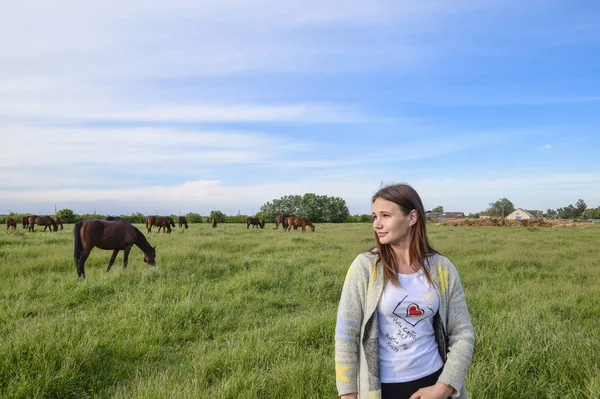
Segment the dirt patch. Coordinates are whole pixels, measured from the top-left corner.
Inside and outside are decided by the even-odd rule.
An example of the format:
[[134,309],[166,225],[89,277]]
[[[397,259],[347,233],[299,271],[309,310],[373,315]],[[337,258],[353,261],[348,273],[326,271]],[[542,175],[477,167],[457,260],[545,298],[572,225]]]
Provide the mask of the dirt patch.
[[514,226],[523,227],[587,227],[594,226],[597,224],[590,222],[575,222],[571,220],[553,219],[535,219],[513,220],[498,218],[479,219],[465,218],[460,219],[447,219],[440,223],[441,225],[448,226],[499,226],[510,227]]

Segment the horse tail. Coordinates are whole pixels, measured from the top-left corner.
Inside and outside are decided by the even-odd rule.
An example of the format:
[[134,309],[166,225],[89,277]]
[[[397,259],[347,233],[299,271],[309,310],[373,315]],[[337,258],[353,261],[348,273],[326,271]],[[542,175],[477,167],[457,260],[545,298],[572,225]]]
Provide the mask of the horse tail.
[[74,255],[75,261],[77,266],[79,258],[80,258],[83,250],[83,247],[81,238],[80,233],[83,223],[83,221],[80,221],[75,224],[73,229],[74,239]]

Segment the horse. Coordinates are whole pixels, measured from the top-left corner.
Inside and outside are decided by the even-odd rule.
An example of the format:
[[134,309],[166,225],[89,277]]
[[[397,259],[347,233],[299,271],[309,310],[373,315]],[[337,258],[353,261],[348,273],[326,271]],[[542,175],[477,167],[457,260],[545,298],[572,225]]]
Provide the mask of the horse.
[[175,227],[175,223],[173,218],[170,216],[165,216],[165,219],[167,219],[169,223],[170,223],[173,228]]
[[[280,220],[283,227],[283,231],[286,231],[288,226],[288,220],[290,220],[296,216],[292,215],[283,215]],[[297,228],[297,226],[293,226],[294,230],[298,229]]]
[[[285,219],[284,218],[282,215],[277,215],[275,219],[275,228],[273,229],[278,229],[279,225],[283,223]],[[284,228],[286,227],[284,226],[283,226]]]
[[215,217],[214,216],[211,220],[212,227],[215,228],[217,227],[217,218]]
[[252,217],[248,217],[247,220],[247,229],[249,229],[249,226],[252,225],[254,229],[254,227],[259,226],[261,229],[264,228],[264,219],[260,219]]
[[180,229],[184,225],[186,230],[188,228],[187,219],[183,216],[179,216],[178,219],[178,224]]
[[146,220],[146,223],[147,233],[151,233],[151,229],[154,224],[155,220],[156,220],[156,216],[148,216]]
[[74,257],[79,278],[85,279],[84,265],[86,260],[89,256],[91,251],[94,247],[107,250],[113,250],[106,272],[110,271],[120,249],[124,251],[124,257],[123,268],[127,267],[129,252],[134,244],[138,246],[144,253],[144,261],[149,265],[154,266],[156,253],[155,248],[151,246],[142,232],[126,220],[121,218],[111,221],[107,221],[96,219],[90,219],[79,222],[75,224],[73,229],[74,239]]
[[287,231],[291,231],[291,226],[298,227],[302,227],[302,232],[306,232],[305,227],[308,226],[310,227],[312,232],[314,232],[315,228],[308,218],[304,217],[291,217],[287,219],[291,219],[288,224]]
[[5,221],[6,225],[6,229],[8,233],[9,230],[11,226],[12,227],[14,232],[16,229],[16,223],[15,219],[11,218],[12,217],[7,217]]
[[33,215],[28,217],[29,231],[33,232],[34,230],[35,224],[37,224],[41,226],[44,226],[44,232],[51,224],[55,232],[56,231],[58,230],[58,226],[54,220],[49,216],[39,216]]
[[159,216],[155,216],[149,229],[149,232],[151,232],[151,226],[157,226],[158,228],[157,234],[158,232],[159,234],[162,228],[164,234],[165,232],[169,234],[171,233],[171,223],[168,219],[168,217]]
[[113,221],[121,218],[117,216],[113,216],[109,215],[107,216],[106,217],[106,221]]
[[22,219],[22,225],[23,229],[28,228],[29,226],[29,218],[28,216],[24,216]]
[[55,219],[56,224],[58,225],[60,230],[62,231],[63,230],[63,226],[62,219],[58,216],[56,216]]

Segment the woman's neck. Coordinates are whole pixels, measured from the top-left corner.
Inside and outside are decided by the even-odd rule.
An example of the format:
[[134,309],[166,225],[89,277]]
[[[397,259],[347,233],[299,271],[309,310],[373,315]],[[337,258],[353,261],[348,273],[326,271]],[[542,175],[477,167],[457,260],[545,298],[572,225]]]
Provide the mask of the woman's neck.
[[409,246],[407,245],[397,244],[391,246],[394,253],[396,261],[395,269],[397,273],[404,274],[411,274],[421,269],[419,265],[417,269],[411,264]]

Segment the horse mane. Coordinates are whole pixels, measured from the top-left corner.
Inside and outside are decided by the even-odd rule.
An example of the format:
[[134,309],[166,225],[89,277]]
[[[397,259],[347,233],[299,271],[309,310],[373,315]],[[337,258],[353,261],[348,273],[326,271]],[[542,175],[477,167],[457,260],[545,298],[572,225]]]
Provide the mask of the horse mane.
[[152,247],[143,233],[136,227],[127,221],[134,230],[136,235],[136,240],[135,242],[138,247],[145,253],[151,249],[152,249]]

